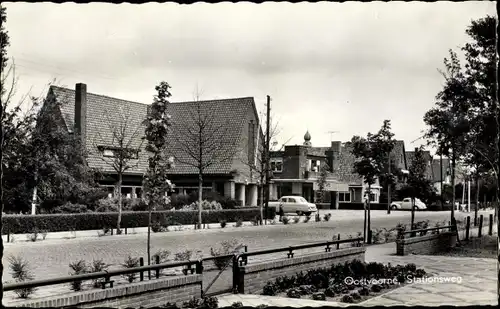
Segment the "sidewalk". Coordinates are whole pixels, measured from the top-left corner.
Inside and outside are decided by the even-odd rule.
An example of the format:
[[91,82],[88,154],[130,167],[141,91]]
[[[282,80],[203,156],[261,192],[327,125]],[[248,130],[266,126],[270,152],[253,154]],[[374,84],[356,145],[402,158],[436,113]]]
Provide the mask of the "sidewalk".
[[[498,272],[496,259],[451,257],[418,255],[400,256],[395,255],[395,243],[380,244],[367,247],[365,258],[366,262],[375,262],[390,263],[394,265],[412,263],[416,264],[418,268],[422,268],[434,276],[426,282],[416,282],[390,291],[384,294],[354,305],[361,306],[383,306],[406,305],[415,306],[419,305],[434,306],[451,305],[455,306],[478,305],[498,305],[497,286],[497,280]],[[332,306],[347,307],[352,304],[318,301],[307,299],[295,299],[257,295],[226,294],[218,297],[219,307],[230,306],[235,302],[240,302],[245,306],[255,307],[262,304],[280,307],[315,307]],[[455,278],[461,282],[451,283],[449,278]]]

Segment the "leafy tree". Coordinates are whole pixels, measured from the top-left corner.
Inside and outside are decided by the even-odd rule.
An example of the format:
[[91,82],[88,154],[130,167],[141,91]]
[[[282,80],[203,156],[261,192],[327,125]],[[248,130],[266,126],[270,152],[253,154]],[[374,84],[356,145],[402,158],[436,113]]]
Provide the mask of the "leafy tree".
[[[455,52],[450,51],[450,59],[445,59],[445,84],[443,89],[437,96],[436,107],[427,112],[424,120],[430,127],[427,135],[438,148],[438,154],[451,155],[452,163],[452,187],[454,187],[456,162],[462,159],[476,170],[476,178],[490,169],[497,179],[497,203],[498,199],[498,186],[500,159],[499,152],[499,139],[500,128],[498,119],[500,107],[498,103],[497,95],[496,70],[497,66],[496,49],[496,19],[491,16],[487,17],[473,21],[466,31],[467,35],[472,39],[470,43],[466,43],[462,49],[466,60],[464,68],[461,67]],[[455,202],[454,196],[451,203]]]
[[421,146],[420,148],[416,149],[413,159],[409,168],[409,173],[407,182],[405,188],[403,189],[409,196],[412,200],[411,219],[411,226],[413,230],[414,225],[415,213],[415,199],[419,198],[425,202],[428,202],[428,198],[434,194],[435,190],[433,186],[431,181],[426,177],[427,163],[426,159],[424,155],[424,150]]
[[146,119],[145,138],[147,140],[146,151],[151,154],[148,160],[148,170],[144,178],[143,187],[145,194],[145,201],[148,207],[149,214],[148,225],[148,245],[147,243],[148,265],[151,261],[150,250],[151,216],[152,206],[160,204],[170,190],[172,185],[167,176],[168,169],[172,167],[173,163],[173,159],[167,156],[167,138],[169,130],[171,116],[167,113],[168,99],[171,95],[169,89],[172,87],[166,82],[162,82],[154,88],[157,92]]
[[389,120],[385,120],[380,130],[375,134],[368,133],[366,138],[355,136],[351,139],[352,145],[352,152],[356,159],[353,167],[355,172],[363,177],[364,181],[368,186],[367,211],[365,211],[366,220],[367,224],[365,232],[370,231],[370,202],[371,188],[376,182],[379,176],[383,174],[384,165],[387,161],[387,154],[391,152],[394,146],[393,133],[390,131],[391,127]]
[[[265,132],[261,132],[262,128],[259,126],[255,149],[256,152],[253,161],[251,156],[246,155],[249,150],[248,148],[246,153],[242,153],[240,160],[244,165],[248,167],[250,171],[249,178],[253,179],[254,175],[258,180],[258,191],[260,192],[259,203],[261,220],[261,224],[263,220],[264,196],[264,191],[266,180],[266,174],[268,173],[272,175],[272,171],[268,170],[267,159],[266,152],[268,148],[266,138],[266,128],[263,128]],[[279,149],[274,147],[279,143],[274,139],[280,134],[279,122],[273,123],[273,118],[271,115],[270,120],[270,140],[273,141],[269,147],[270,152],[277,151],[281,151],[290,139],[283,143]],[[265,115],[261,114],[259,119],[265,119]],[[248,146],[248,143],[244,144]]]
[[325,189],[327,189],[329,185],[327,181],[327,178],[329,174],[329,167],[327,163],[326,162],[321,166],[319,176],[317,180],[318,186],[318,192],[319,202],[324,203],[327,190]]
[[85,160],[85,151],[82,146],[79,135],[69,133],[58,120],[56,111],[62,103],[48,97],[44,101],[40,110],[37,115],[36,125],[32,134],[29,146],[31,163],[28,163],[30,168],[30,182],[37,191],[37,197],[41,200],[39,208],[50,213],[55,207],[61,206],[67,203],[87,205],[93,211],[97,205],[97,201],[107,195],[106,191],[98,185],[97,180],[100,176],[99,172],[90,168]]
[[[466,162],[474,168],[476,173],[476,186],[478,186],[479,178],[490,171],[497,177],[497,204],[499,200],[498,190],[500,163],[499,138],[500,133],[499,116],[500,107],[498,103],[496,73],[497,66],[496,35],[496,18],[491,16],[473,21],[466,31],[467,35],[473,40],[462,48],[466,59],[464,74],[472,88],[471,108],[470,113],[471,131],[469,144],[472,145],[469,154],[466,158]],[[476,201],[479,195],[476,194]]]
[[94,149],[98,152],[101,159],[106,165],[114,170],[117,174],[117,180],[115,184],[115,191],[118,196],[118,207],[117,234],[121,234],[121,219],[123,203],[122,194],[122,189],[123,175],[129,170],[138,166],[139,160],[139,152],[141,151],[143,142],[140,136],[142,127],[141,124],[134,124],[129,112],[120,107],[119,110],[111,115],[110,111],[106,110],[103,115],[103,122],[107,124],[107,133],[110,133],[111,140],[108,135],[102,135],[99,131],[94,140]]
[[203,177],[207,168],[229,161],[233,159],[236,151],[240,149],[238,143],[230,138],[230,129],[227,124],[220,121],[216,109],[208,107],[207,103],[199,100],[200,94],[198,89],[195,94],[195,101],[191,103],[192,108],[189,112],[189,123],[179,123],[173,127],[176,132],[172,135],[175,141],[175,146],[183,155],[175,158],[176,162],[182,163],[186,165],[194,167],[198,172],[198,222],[197,227],[201,228],[202,223]]
[[[450,59],[445,59],[444,63],[446,71],[441,73],[446,81],[443,90],[437,93],[435,107],[431,108],[424,116],[424,122],[429,126],[425,136],[430,139],[430,143],[438,147],[436,153],[451,157],[451,169],[452,167],[451,187],[455,186],[457,162],[468,152],[468,135],[470,131],[470,123],[467,116],[470,108],[470,101],[472,90],[461,70],[460,63],[456,54],[450,50]],[[451,217],[454,218],[454,207],[451,208]],[[453,194],[452,201],[452,205],[455,205],[455,194]]]

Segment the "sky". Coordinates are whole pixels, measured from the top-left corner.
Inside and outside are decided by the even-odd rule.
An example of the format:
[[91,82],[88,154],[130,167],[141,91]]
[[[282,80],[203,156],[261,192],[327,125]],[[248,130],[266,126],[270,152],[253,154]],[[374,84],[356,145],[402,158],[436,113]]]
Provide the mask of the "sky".
[[495,2],[468,1],[464,2],[406,2],[288,3],[234,3],[178,5],[174,3],[122,4],[104,4],[2,3],[7,9],[7,28],[11,42],[7,55],[15,60],[18,83],[16,99],[29,92],[34,96],[46,93],[48,83],[55,80],[56,84],[74,89],[76,83],[85,82],[89,92],[150,104],[155,93],[154,88],[160,81],[167,81],[172,87],[172,102],[193,100],[197,88],[201,99],[254,97],[259,113],[265,112],[266,95],[271,96],[271,116],[281,131],[276,138],[277,143],[302,144],[305,131],[310,131],[312,146],[328,146],[332,140],[349,141],[354,134],[364,136],[379,129],[385,119],[390,119],[396,139],[404,140],[407,151],[424,144],[421,133],[426,127],[422,116],[433,106],[435,97],[442,87],[443,79],[438,71],[450,48],[457,50],[469,40],[464,31],[472,20],[495,14]]

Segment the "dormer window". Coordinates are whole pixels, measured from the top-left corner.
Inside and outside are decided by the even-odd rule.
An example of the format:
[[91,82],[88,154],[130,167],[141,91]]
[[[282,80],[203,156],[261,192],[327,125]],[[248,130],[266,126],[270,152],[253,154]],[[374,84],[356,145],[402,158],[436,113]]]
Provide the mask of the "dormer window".
[[283,170],[283,159],[281,158],[272,158],[270,159],[271,171],[276,172],[282,172]]
[[110,149],[106,149],[104,150],[103,151],[103,156],[108,157],[114,157],[114,151]]

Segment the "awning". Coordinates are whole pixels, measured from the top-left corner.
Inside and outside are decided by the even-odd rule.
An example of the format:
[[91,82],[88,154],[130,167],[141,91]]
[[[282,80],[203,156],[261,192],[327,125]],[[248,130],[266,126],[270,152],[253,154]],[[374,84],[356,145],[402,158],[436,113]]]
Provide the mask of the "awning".
[[[331,181],[327,181],[327,184],[325,188],[325,191],[331,191],[344,192],[348,192],[349,190],[349,186],[348,184]],[[313,185],[313,190],[317,191],[321,188],[319,188],[319,184],[316,182],[314,182]]]

